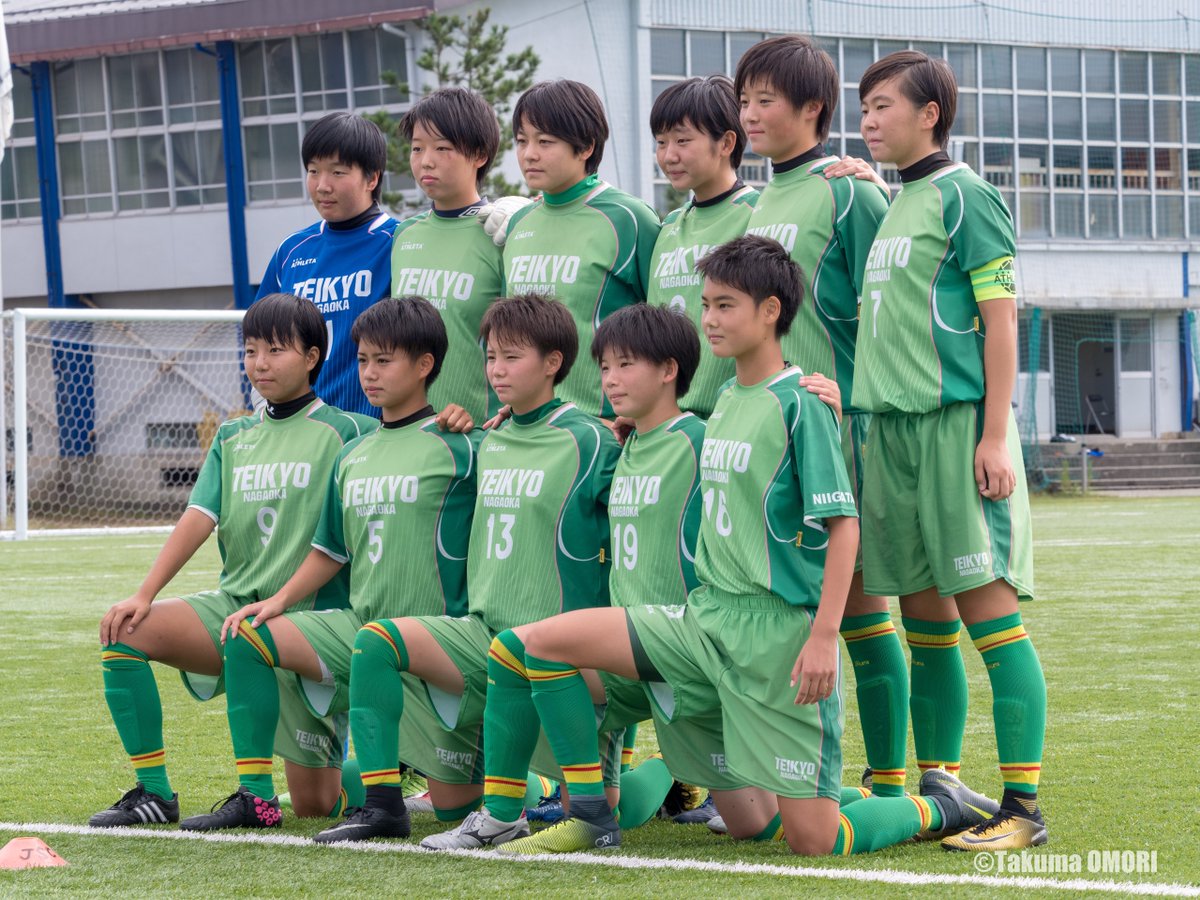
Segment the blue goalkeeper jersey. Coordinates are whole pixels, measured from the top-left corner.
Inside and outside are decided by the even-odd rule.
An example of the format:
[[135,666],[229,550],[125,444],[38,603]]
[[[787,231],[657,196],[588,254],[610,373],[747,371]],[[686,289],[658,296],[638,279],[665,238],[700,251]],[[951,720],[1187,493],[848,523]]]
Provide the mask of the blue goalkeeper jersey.
[[272,293],[291,293],[312,301],[325,318],[329,335],[328,355],[314,388],[318,396],[327,403],[342,410],[378,417],[379,413],[366,399],[358,380],[356,347],[350,336],[352,325],[357,316],[375,302],[390,295],[391,256],[393,235],[398,223],[384,212],[363,225],[348,229],[332,228],[323,220],[285,238],[267,266],[256,299]]

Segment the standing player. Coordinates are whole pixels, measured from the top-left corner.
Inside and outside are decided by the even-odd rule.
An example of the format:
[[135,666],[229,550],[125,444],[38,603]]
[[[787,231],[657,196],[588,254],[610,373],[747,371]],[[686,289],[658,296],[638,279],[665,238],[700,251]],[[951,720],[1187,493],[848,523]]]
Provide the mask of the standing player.
[[[460,615],[466,612],[466,546],[474,500],[474,440],[467,434],[442,434],[427,399],[426,386],[437,378],[447,350],[447,332],[436,310],[422,298],[383,299],[362,313],[350,332],[358,348],[360,378],[367,397],[382,412],[382,428],[346,445],[336,463],[310,553],[294,575],[272,596],[246,606],[229,616],[223,626],[229,721],[239,782],[238,793],[254,804],[275,797],[271,768],[279,710],[276,673],[285,673],[315,715],[344,717],[349,707],[351,658],[356,635],[366,620],[407,614]],[[316,612],[292,611],[300,601],[330,582],[350,561],[350,608]],[[377,772],[384,767],[399,784],[395,756],[382,768],[359,751],[368,792],[379,792],[393,783]],[[212,815],[189,820],[194,831],[245,825],[233,803]],[[433,801],[444,807],[458,806],[455,788],[434,784]],[[403,816],[388,832],[396,836],[408,835],[408,819]]]
[[[784,358],[809,374],[819,373],[836,380],[847,406],[841,425],[843,455],[857,498],[861,493],[861,450],[869,418],[849,402],[863,268],[879,221],[887,208],[886,192],[852,177],[826,177],[828,169],[845,170],[836,157],[826,156],[824,146],[839,94],[839,79],[834,61],[806,37],[789,35],[764,40],[750,48],[739,62],[734,83],[741,103],[741,119],[754,151],[772,160],[772,177],[753,210],[747,232],[777,239],[807,275],[810,301],[801,307],[795,327],[783,341]],[[885,597],[865,596],[860,574],[855,574],[841,629],[853,662],[860,715],[868,762],[873,772],[873,793],[882,796],[900,796],[904,793],[908,690],[905,660]]]
[[[746,141],[739,119],[738,100],[731,81],[722,74],[695,78],[672,84],[654,101],[649,122],[655,139],[657,164],[675,190],[693,193],[687,204],[667,215],[655,244],[646,301],[684,311],[699,327],[701,316],[701,278],[694,266],[713,247],[744,234],[759,192],[743,183],[737,175]],[[689,392],[680,399],[680,407],[705,418],[711,413],[719,388],[733,376],[733,360],[715,356],[705,342],[701,349],[700,363]]]
[[[322,220],[285,238],[271,259],[261,281],[258,298],[279,291],[290,292],[313,302],[324,318],[329,334],[329,355],[316,391],[322,398],[341,408],[373,416],[377,414],[359,389],[355,362],[356,350],[349,332],[358,315],[372,304],[393,294],[390,283],[393,237],[398,223],[379,207],[383,173],[386,168],[387,141],[378,126],[355,113],[341,112],[324,116],[308,127],[301,149],[308,195]],[[503,224],[514,207],[528,201],[503,198],[492,207],[483,207],[474,222],[485,222],[499,244],[503,244]]]
[[461,404],[476,423],[485,421],[499,410],[485,379],[483,351],[478,338],[480,321],[488,305],[502,294],[503,271],[502,252],[478,224],[478,216],[487,201],[480,197],[479,189],[494,160],[500,136],[494,111],[479,94],[460,88],[442,88],[417,101],[400,122],[401,131],[411,145],[410,162],[414,180],[432,202],[432,208],[398,224],[391,257],[392,295],[418,294],[427,298],[441,313],[450,341],[442,373],[429,398],[437,410],[451,403]]
[[[715,352],[735,358],[737,380],[720,395],[706,431],[700,462],[703,511],[695,566],[701,584],[682,605],[579,611],[521,630],[537,708],[568,780],[580,780],[596,768],[595,745],[586,738],[593,707],[577,667],[593,667],[643,681],[659,715],[672,722],[718,713],[723,725],[702,745],[702,731],[693,731],[693,751],[722,761],[730,778],[776,796],[786,839],[795,853],[812,854],[872,849],[909,838],[923,827],[980,820],[963,802],[986,802],[941,771],[922,785],[928,797],[864,798],[839,814],[842,718],[838,632],[857,547],[857,521],[834,415],[800,384],[801,371],[785,364],[779,339],[791,325],[803,292],[802,273],[777,242],[748,235],[712,251],[699,265],[704,278],[705,330]],[[598,803],[575,806],[573,817],[537,835],[500,848],[511,853],[561,852],[616,846],[620,840],[610,813]],[[760,815],[753,792],[739,792],[733,806],[718,792],[717,803],[729,824]]]
[[[1011,217],[998,192],[963,164],[954,165],[944,151],[954,119],[958,91],[949,65],[919,52],[903,50],[872,64],[861,79],[862,133],[875,160],[897,164],[904,186],[881,225],[868,260],[853,397],[857,407],[875,412],[868,441],[863,504],[865,580],[870,592],[898,595],[911,644],[918,631],[935,653],[960,658],[955,644],[960,616],[985,661],[990,681],[1004,795],[1000,812],[988,822],[942,842],[947,849],[1017,849],[1044,843],[1048,837],[1036,798],[1047,711],[1042,665],[1023,627],[1018,601],[1033,597],[1031,524],[1021,451],[1010,403],[1015,380],[1017,319],[1013,273],[1015,242]],[[913,719],[918,752],[931,731],[961,745],[966,696],[951,685],[932,684],[928,693],[931,716]],[[916,697],[918,655],[914,649],[913,690]]]
[[[529,189],[542,193],[537,202],[513,214],[508,222],[504,257],[506,294],[536,293],[562,301],[569,309],[576,326],[582,355],[588,358],[594,329],[617,308],[645,300],[651,254],[659,229],[658,217],[646,204],[599,179],[597,173],[609,131],[602,102],[592,89],[576,81],[558,80],[537,83],[520,97],[513,112],[513,128],[519,164]],[[602,394],[597,373],[589,361],[575,368],[563,383],[559,395],[588,414],[611,418],[612,413]]]
[[373,416],[377,414],[359,388],[355,364],[355,348],[349,332],[355,319],[367,307],[390,294],[390,256],[396,220],[381,210],[382,176],[386,168],[387,141],[378,126],[355,113],[341,112],[324,116],[309,127],[301,147],[308,196],[322,218],[318,222],[285,238],[271,259],[261,281],[258,298],[283,290],[311,301],[322,315],[328,330],[329,354],[322,379],[316,385],[318,394],[334,406]]
[[[178,668],[190,693],[206,701],[225,689],[219,635],[224,618],[247,602],[274,594],[304,557],[320,514],[323,492],[336,457],[346,442],[374,429],[376,422],[326,406],[312,391],[326,357],[327,331],[320,315],[309,301],[278,293],[261,298],[243,318],[245,373],[268,403],[262,412],[228,421],[218,430],[185,510],[137,593],[108,610],[100,625],[105,698],[139,783],[112,807],[91,817],[92,826],[117,826],[179,821],[179,804],[168,780],[162,732],[162,709],[150,659]],[[329,720],[309,715],[294,690],[284,690],[277,750],[285,759],[296,812],[303,816],[327,815],[338,798],[342,732]],[[216,526],[223,564],[219,589],[155,602],[155,598],[207,539]],[[310,609],[345,606],[348,582],[339,578],[301,601]],[[278,819],[278,804],[259,803],[244,809],[246,815],[265,823]]]
[[[480,330],[487,346],[488,378],[500,401],[512,407],[512,418],[486,435],[478,451],[477,495],[467,563],[469,615],[459,618],[425,616],[371,621],[359,632],[351,665],[351,716],[357,753],[390,768],[397,757],[412,762],[413,748],[401,740],[397,746],[398,724],[416,711],[437,721],[422,743],[434,742],[438,758],[483,771],[477,745],[484,718],[515,713],[502,703],[484,705],[503,685],[490,679],[489,649],[496,631],[577,606],[607,603],[607,524],[605,506],[618,449],[610,432],[597,420],[555,398],[554,391],[570,371],[579,347],[571,315],[562,304],[533,296],[500,299],[486,311]],[[389,833],[389,823],[403,812],[397,800],[371,792],[362,813],[320,837],[324,840],[360,839]],[[529,833],[523,810],[527,767],[507,778],[485,781],[485,802],[513,808],[499,832],[516,835]],[[465,835],[463,846],[480,846],[495,820],[474,811],[453,834]],[[537,741],[536,715],[532,716],[531,739]]]

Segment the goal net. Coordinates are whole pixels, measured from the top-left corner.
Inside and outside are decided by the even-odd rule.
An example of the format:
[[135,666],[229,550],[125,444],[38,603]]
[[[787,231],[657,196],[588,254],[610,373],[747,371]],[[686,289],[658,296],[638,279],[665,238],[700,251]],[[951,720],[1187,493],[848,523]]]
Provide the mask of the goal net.
[[5,438],[0,450],[4,479],[0,486],[0,535],[21,538],[30,533],[166,526],[178,519],[220,422],[246,409],[250,399],[240,366],[239,311],[159,310],[67,310],[27,309],[3,314],[0,366],[5,378],[0,403]]

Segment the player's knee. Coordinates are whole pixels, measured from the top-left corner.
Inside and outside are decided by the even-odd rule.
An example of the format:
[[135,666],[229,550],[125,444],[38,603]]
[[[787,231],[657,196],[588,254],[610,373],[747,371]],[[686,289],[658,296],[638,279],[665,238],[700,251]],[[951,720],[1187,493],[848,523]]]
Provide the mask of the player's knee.
[[795,854],[805,856],[821,856],[829,854],[835,845],[837,834],[836,829],[820,828],[814,827],[810,824],[803,826],[797,825],[793,827],[791,823],[785,823],[785,840],[790,850]]

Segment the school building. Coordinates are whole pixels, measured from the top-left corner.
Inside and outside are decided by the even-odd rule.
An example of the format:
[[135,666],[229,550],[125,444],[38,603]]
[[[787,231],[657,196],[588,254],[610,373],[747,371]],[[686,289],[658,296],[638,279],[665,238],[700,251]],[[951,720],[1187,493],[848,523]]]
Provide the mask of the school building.
[[[814,36],[839,64],[844,90],[827,149],[868,157],[858,134],[857,79],[873,59],[910,46],[948,59],[962,87],[951,150],[1001,190],[1017,222],[1023,333],[1019,404],[1034,403],[1038,434],[1105,431],[1133,438],[1191,431],[1196,414],[1195,312],[1200,262],[1189,254],[1200,245],[1200,0],[1162,6],[1095,0],[1084,11],[1025,0],[994,6],[923,0],[896,6],[836,0],[691,0],[491,0],[485,3],[400,0],[4,0],[15,82],[14,134],[0,170],[4,306],[61,306],[217,308],[246,305],[279,239],[316,218],[305,197],[298,149],[306,124],[335,109],[404,111],[408,102],[384,77],[391,71],[413,86],[425,83],[415,63],[424,43],[417,21],[431,11],[464,14],[489,5],[494,22],[509,26],[509,49],[531,45],[542,59],[538,77],[572,77],[592,85],[606,102],[613,132],[601,176],[667,210],[673,199],[655,163],[647,119],[656,92],[683,76],[732,71],[746,48],[771,33],[800,32]],[[765,162],[748,153],[743,176],[758,183],[769,175]],[[395,175],[388,189],[411,187]]]

